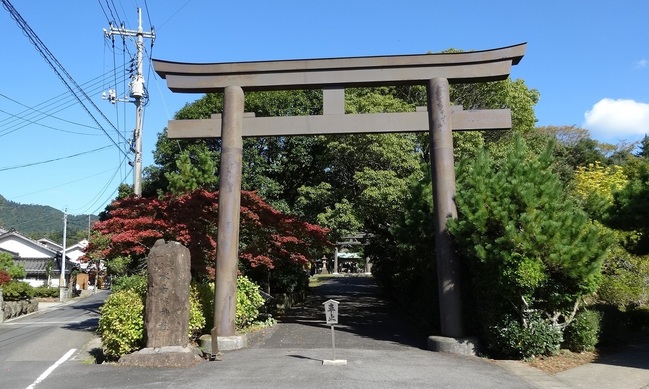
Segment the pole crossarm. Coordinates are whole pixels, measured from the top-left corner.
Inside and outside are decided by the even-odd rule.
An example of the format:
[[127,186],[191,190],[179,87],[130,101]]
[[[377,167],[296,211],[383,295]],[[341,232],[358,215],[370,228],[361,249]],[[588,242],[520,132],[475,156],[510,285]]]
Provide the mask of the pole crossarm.
[[[421,132],[428,131],[428,114],[426,110],[414,112],[394,113],[347,114],[269,117],[254,117],[254,113],[247,113],[243,118],[243,127],[242,136],[247,137],[282,136],[336,134],[383,133],[408,132]],[[452,112],[453,131],[474,130],[505,130],[511,128],[511,114],[509,109],[487,110],[463,110],[459,107],[455,107]],[[213,114],[211,119],[197,119],[169,120],[168,125],[168,138],[172,139],[191,138],[221,138],[221,127],[222,123],[221,114]]]
[[519,63],[526,51],[526,43],[490,50],[454,53],[336,58],[330,59],[289,60],[221,63],[184,63],[159,60],[153,60],[154,69],[159,76],[167,80],[168,87],[174,92],[193,93],[222,92],[227,86],[239,86],[245,91],[323,88],[330,86],[372,86],[381,85],[418,84],[423,85],[430,79],[439,77],[448,79],[450,83],[466,83],[505,80],[510,74],[511,66]]

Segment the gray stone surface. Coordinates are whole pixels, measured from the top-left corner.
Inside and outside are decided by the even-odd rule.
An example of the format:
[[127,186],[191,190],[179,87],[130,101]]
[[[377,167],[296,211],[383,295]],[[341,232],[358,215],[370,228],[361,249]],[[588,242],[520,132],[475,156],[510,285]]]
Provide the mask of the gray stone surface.
[[168,346],[159,348],[146,348],[130,354],[125,355],[120,358],[119,363],[122,366],[147,367],[153,367],[158,368],[162,367],[173,368],[189,367],[203,360],[201,351],[193,347]]
[[473,338],[458,338],[439,336],[429,336],[427,341],[428,349],[432,351],[442,352],[462,355],[469,356],[473,356],[477,355],[477,339]]
[[0,313],[2,314],[2,318],[0,318],[0,322],[1,322],[38,311],[38,307],[39,303],[34,300],[20,300],[18,301],[8,301],[0,302]]
[[188,343],[189,299],[191,275],[190,270],[190,255],[189,250],[178,242],[166,242],[162,240],[158,240],[151,250],[148,259],[148,287],[145,317],[145,325],[147,333],[147,348],[159,348],[169,346],[178,346],[185,347]]

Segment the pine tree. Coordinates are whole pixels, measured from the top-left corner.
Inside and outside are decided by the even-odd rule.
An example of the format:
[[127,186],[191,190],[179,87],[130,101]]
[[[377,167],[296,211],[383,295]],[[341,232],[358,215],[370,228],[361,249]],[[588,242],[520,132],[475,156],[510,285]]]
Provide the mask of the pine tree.
[[456,202],[458,207],[458,219],[450,222],[450,230],[466,263],[481,327],[484,333],[499,326],[504,317],[514,317],[523,328],[527,328],[536,316],[548,318],[548,324],[562,329],[573,319],[581,297],[596,290],[600,269],[608,242],[601,231],[565,192],[559,176],[553,172],[550,148],[540,156],[532,155],[522,140],[518,137],[503,160],[499,161],[482,151],[475,160],[469,161],[459,168]]

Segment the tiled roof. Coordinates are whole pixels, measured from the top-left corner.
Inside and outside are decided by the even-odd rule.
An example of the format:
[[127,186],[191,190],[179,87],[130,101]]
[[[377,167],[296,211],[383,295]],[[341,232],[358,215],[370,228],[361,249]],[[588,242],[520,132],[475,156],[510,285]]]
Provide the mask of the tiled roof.
[[[28,275],[31,274],[46,274],[47,264],[51,262],[53,258],[14,258],[14,263],[18,265],[22,265],[25,269]],[[60,259],[54,262],[52,269],[52,274],[60,274]],[[66,272],[72,269],[75,266],[68,260],[66,263]]]
[[[47,264],[51,262],[53,258],[18,258],[14,260],[15,264],[23,266],[28,274],[46,274],[46,268]],[[59,273],[59,269],[58,263],[52,267],[52,273]]]

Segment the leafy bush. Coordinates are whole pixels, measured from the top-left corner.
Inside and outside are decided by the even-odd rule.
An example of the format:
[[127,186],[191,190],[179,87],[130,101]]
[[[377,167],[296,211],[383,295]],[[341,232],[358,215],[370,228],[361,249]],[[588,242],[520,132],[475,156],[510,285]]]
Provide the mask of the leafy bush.
[[34,296],[37,297],[46,298],[57,297],[61,294],[59,288],[53,287],[51,287],[43,285],[38,287],[34,288]]
[[259,316],[259,308],[264,304],[264,300],[259,291],[259,286],[244,276],[239,276],[237,279],[237,300],[235,322],[235,327],[240,330],[252,325]]
[[113,292],[117,292],[125,290],[133,291],[143,297],[146,296],[147,290],[148,280],[147,275],[138,274],[140,275],[123,276],[115,279],[111,288]]
[[589,310],[585,310],[578,313],[573,321],[564,329],[564,347],[574,352],[593,351],[599,340],[599,336],[601,328],[601,314],[598,312]]
[[492,350],[502,357],[507,357],[528,359],[540,355],[550,355],[555,354],[559,350],[562,340],[562,332],[560,328],[551,324],[542,318],[540,315],[536,314],[527,319],[526,325],[524,325],[518,320],[510,316],[505,317],[498,325],[491,328],[491,337],[493,337],[490,342]]
[[107,299],[100,310],[101,316],[99,322],[98,331],[102,340],[104,354],[110,358],[118,358],[123,355],[139,349],[144,345],[144,304],[141,296],[136,291],[126,289],[114,293]]
[[188,331],[188,335],[190,340],[195,341],[200,335],[206,324],[206,319],[203,313],[203,305],[201,301],[199,291],[196,284],[192,284],[190,288],[190,312]]
[[23,266],[15,264],[12,255],[7,253],[3,252],[0,255],[0,270],[7,272],[12,279],[20,279],[26,277],[26,272]]
[[[146,295],[146,279],[141,276],[122,277],[117,290],[107,299],[102,308],[98,331],[101,336],[105,355],[110,358],[116,358],[141,348],[145,345],[144,329],[144,318]],[[190,341],[195,340],[206,328],[211,330],[213,321],[214,283],[191,284],[190,295],[190,312],[188,334]],[[258,309],[265,303],[257,285],[245,277],[237,277],[237,305],[235,321],[236,329],[241,330],[254,324],[259,315]]]
[[6,284],[2,287],[4,300],[9,301],[14,301],[27,299],[31,299],[34,295],[34,288],[26,282],[13,280]]
[[[259,308],[264,304],[264,300],[259,291],[258,285],[244,276],[237,277],[237,303],[235,321],[236,330],[240,331],[254,324],[259,315]],[[205,320],[205,324],[204,329],[209,331],[213,328],[214,288],[214,282],[197,284],[196,287],[198,298],[202,306],[202,310]]]
[[198,300],[201,305],[202,310],[201,312],[205,320],[203,329],[205,329],[208,333],[214,326],[214,319],[213,315],[214,305],[214,282],[204,282],[200,283],[196,283],[193,287],[195,288],[197,294]]
[[602,283],[598,291],[598,297],[602,302],[615,305],[621,308],[632,308],[649,304],[649,293],[647,293],[647,286],[649,286],[649,256],[646,255],[642,256],[635,255],[626,250],[625,245],[631,244],[638,239],[636,233],[622,233],[618,231],[615,234],[617,239],[615,243],[609,250],[606,261],[604,265]]

